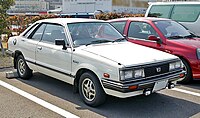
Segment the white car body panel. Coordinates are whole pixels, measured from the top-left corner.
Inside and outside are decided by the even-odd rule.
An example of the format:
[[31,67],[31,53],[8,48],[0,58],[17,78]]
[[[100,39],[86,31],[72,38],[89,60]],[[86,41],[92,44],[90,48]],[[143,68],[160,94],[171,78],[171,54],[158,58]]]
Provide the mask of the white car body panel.
[[[142,46],[128,42],[113,42],[96,44],[84,45],[77,47],[73,47],[71,37],[69,32],[66,27],[65,33],[70,45],[65,49],[61,49],[64,47],[53,44],[47,43],[40,41],[34,41],[30,39],[25,39],[23,36],[24,32],[19,36],[9,38],[8,45],[9,51],[16,53],[16,51],[20,51],[24,57],[30,69],[34,70],[47,75],[63,81],[68,83],[74,85],[77,74],[81,69],[85,69],[89,70],[95,74],[98,78],[101,85],[103,89],[107,94],[123,98],[143,94],[143,90],[140,90],[132,92],[126,92],[115,90],[113,90],[105,85],[114,85],[114,89],[115,89],[115,86],[120,86],[119,89],[123,89],[125,85],[120,79],[120,71],[127,67],[129,68],[133,66],[135,67],[144,65],[148,65],[160,63],[177,60],[180,61],[180,59],[173,55],[150,48]],[[36,23],[46,22],[55,23],[66,26],[67,23],[79,22],[105,22],[95,20],[85,19],[81,21],[78,19],[71,19],[67,22],[66,19],[60,19],[59,21],[54,19],[40,20]],[[166,80],[175,78],[175,80],[171,80],[171,82],[179,80],[179,74],[168,74],[168,76],[158,78]],[[104,73],[107,73],[111,76],[108,78],[104,78]],[[147,84],[159,81],[155,79],[147,82],[149,83]],[[109,83],[105,84],[106,81],[109,81]],[[140,82],[138,85],[142,83]]]
[[[149,48],[135,44],[128,42],[124,42],[120,43],[109,43],[105,45],[93,46],[88,46],[88,48],[82,50],[84,50],[93,53],[106,58],[112,60],[125,66],[128,66],[133,65],[131,66],[137,65],[149,63],[153,63],[165,60],[176,58],[174,55],[170,55],[166,53],[161,52],[151,48]],[[154,56],[151,55],[154,54]]]

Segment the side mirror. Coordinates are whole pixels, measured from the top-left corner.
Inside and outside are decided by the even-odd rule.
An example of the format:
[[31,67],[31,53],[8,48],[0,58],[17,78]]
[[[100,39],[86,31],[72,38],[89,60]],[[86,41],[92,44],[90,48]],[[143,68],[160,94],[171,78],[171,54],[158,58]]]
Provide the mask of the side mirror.
[[62,45],[64,47],[61,49],[66,50],[67,49],[64,39],[55,39],[55,45]]
[[148,38],[148,40],[155,41],[160,44],[161,42],[160,38],[157,38],[157,37],[153,35],[149,35]]

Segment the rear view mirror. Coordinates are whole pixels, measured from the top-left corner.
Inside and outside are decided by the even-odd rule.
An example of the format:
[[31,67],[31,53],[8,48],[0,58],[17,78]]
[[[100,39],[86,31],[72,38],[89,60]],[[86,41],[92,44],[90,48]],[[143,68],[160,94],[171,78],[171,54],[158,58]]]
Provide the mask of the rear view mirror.
[[64,39],[55,39],[55,45],[62,45],[64,47],[61,49],[66,50],[67,49]]
[[161,42],[160,38],[157,37],[153,35],[149,35],[148,38],[148,40],[155,41],[160,44]]

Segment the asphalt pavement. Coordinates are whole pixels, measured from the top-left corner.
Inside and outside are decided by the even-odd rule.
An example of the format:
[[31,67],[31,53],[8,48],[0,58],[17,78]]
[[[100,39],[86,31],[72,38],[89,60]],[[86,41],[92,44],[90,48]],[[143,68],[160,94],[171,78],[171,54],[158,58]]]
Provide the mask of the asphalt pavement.
[[[10,85],[10,89],[5,87],[0,84],[0,117],[3,118],[57,118],[70,117],[68,113],[78,117],[85,118],[99,118],[103,117],[114,118],[190,118],[188,117],[196,118],[200,118],[200,81],[195,81],[188,85],[182,85],[178,84],[176,87],[177,89],[170,90],[168,89],[160,91],[149,96],[142,96],[144,95],[123,99],[118,98],[111,96],[107,96],[106,103],[98,107],[94,108],[88,106],[84,104],[77,93],[73,93],[73,86],[66,83],[44,75],[39,73],[34,73],[34,76],[29,80],[24,80],[17,78],[7,79],[5,73],[9,69],[5,69],[0,71],[0,83],[5,83]],[[14,90],[16,90],[16,89],[22,93],[18,93]]]

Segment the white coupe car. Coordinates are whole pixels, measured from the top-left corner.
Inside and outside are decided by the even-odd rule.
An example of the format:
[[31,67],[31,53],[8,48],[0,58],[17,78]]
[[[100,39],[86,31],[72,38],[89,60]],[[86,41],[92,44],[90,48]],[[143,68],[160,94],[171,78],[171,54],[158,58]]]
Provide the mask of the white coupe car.
[[185,73],[182,62],[178,57],[150,48],[127,42],[125,38],[114,28],[108,22],[93,19],[60,18],[40,20],[33,24],[19,36],[11,37],[8,42],[8,48],[7,52],[13,56],[14,60],[14,67],[16,68],[19,75],[22,79],[27,79],[31,78],[33,70],[58,79],[73,85],[76,92],[78,92],[85,103],[91,106],[97,106],[103,103],[106,98],[106,94],[122,98],[125,98],[143,94],[148,95],[162,89],[175,87],[176,81],[184,77]]

